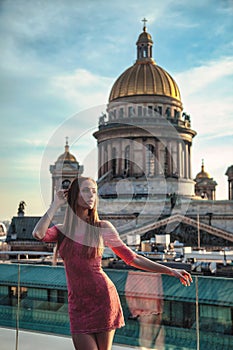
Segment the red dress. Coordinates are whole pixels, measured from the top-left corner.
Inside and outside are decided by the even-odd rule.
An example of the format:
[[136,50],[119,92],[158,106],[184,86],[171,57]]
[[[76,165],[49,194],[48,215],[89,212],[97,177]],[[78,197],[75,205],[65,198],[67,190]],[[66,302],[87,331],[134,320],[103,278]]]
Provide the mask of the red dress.
[[[59,248],[59,253],[64,262],[66,274],[68,293],[68,308],[69,312],[71,333],[94,333],[107,331],[125,326],[123,314],[118,294],[115,286],[103,270],[101,264],[102,257],[90,258],[83,256],[82,251],[82,244],[74,241],[65,236]],[[123,243],[116,232],[112,232],[108,234],[104,234],[104,243],[108,246],[121,258],[129,265],[136,255],[136,254]],[[42,241],[51,242],[57,242],[59,232],[58,227],[54,226],[48,229]]]

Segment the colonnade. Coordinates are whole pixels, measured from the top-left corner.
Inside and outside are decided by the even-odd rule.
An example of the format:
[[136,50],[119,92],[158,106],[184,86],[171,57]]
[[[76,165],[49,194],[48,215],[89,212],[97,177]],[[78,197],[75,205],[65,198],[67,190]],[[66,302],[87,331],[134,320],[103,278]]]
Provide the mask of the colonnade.
[[180,140],[168,140],[146,139],[144,142],[143,138],[134,139],[118,138],[100,142],[98,145],[98,164],[99,178],[100,178],[111,171],[113,176],[139,177],[144,175],[154,177],[160,176],[190,179],[192,178],[191,162],[191,152],[192,146],[190,142]]

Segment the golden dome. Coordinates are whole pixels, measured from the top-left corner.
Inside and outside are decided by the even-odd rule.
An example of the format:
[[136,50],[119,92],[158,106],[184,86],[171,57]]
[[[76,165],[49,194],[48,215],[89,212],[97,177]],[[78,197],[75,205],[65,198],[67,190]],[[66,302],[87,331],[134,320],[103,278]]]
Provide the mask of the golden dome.
[[75,157],[75,156],[68,152],[64,152],[63,154],[58,157],[57,161],[59,162],[63,162],[67,161],[72,162],[77,162],[76,158]]
[[145,95],[161,95],[171,97],[181,101],[180,91],[176,83],[172,77],[162,68],[156,64],[153,60],[145,61],[138,61],[134,65],[129,68],[117,79],[112,88],[109,98],[109,102],[124,97],[128,96]]
[[206,178],[210,179],[211,177],[209,173],[204,170],[204,161],[202,161],[201,172],[200,172],[196,175],[196,179],[204,179],[202,178],[208,179]]
[[152,57],[152,47],[153,43],[151,35],[147,31],[146,27],[144,24],[143,31],[139,36],[137,43],[137,59],[134,65],[125,70],[115,82],[110,93],[109,102],[113,101],[119,98],[131,96],[146,95],[152,96],[154,95],[167,96],[179,100],[181,103],[181,98],[179,89],[173,78],[164,69],[157,65]]
[[68,139],[67,138],[65,148],[65,152],[58,157],[57,162],[73,162],[77,163],[77,161],[74,155],[72,155],[69,151]]

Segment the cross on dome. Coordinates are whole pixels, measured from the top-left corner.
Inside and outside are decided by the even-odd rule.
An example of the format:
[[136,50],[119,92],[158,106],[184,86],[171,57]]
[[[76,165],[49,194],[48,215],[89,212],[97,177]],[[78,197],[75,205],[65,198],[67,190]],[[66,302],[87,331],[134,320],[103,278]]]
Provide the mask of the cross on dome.
[[146,24],[147,20],[144,16],[144,19],[141,21],[144,23],[143,30],[146,31]]

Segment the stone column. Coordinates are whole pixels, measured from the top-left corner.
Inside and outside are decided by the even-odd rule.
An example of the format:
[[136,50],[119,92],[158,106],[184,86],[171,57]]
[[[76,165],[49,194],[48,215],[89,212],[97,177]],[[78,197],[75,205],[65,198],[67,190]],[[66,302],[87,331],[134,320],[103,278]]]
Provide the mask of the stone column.
[[52,203],[54,200],[54,189],[55,185],[54,181],[54,177],[52,175]]
[[98,177],[99,179],[102,175],[102,146],[101,142],[98,146]]
[[183,141],[182,143],[180,142],[178,143],[179,147],[179,169],[180,177],[184,178],[184,156]]
[[180,145],[179,141],[176,142],[177,152],[177,172],[179,178],[181,174],[180,173]]
[[189,178],[189,158],[188,160],[189,156],[188,149],[188,144],[185,143],[185,178]]
[[168,160],[167,158],[168,164],[167,163],[168,168],[167,170],[168,176],[171,176],[171,172],[172,166],[171,161],[172,163],[172,156],[171,143],[169,140],[167,145],[168,155]]
[[192,146],[190,143],[189,148],[189,178],[192,179]]

